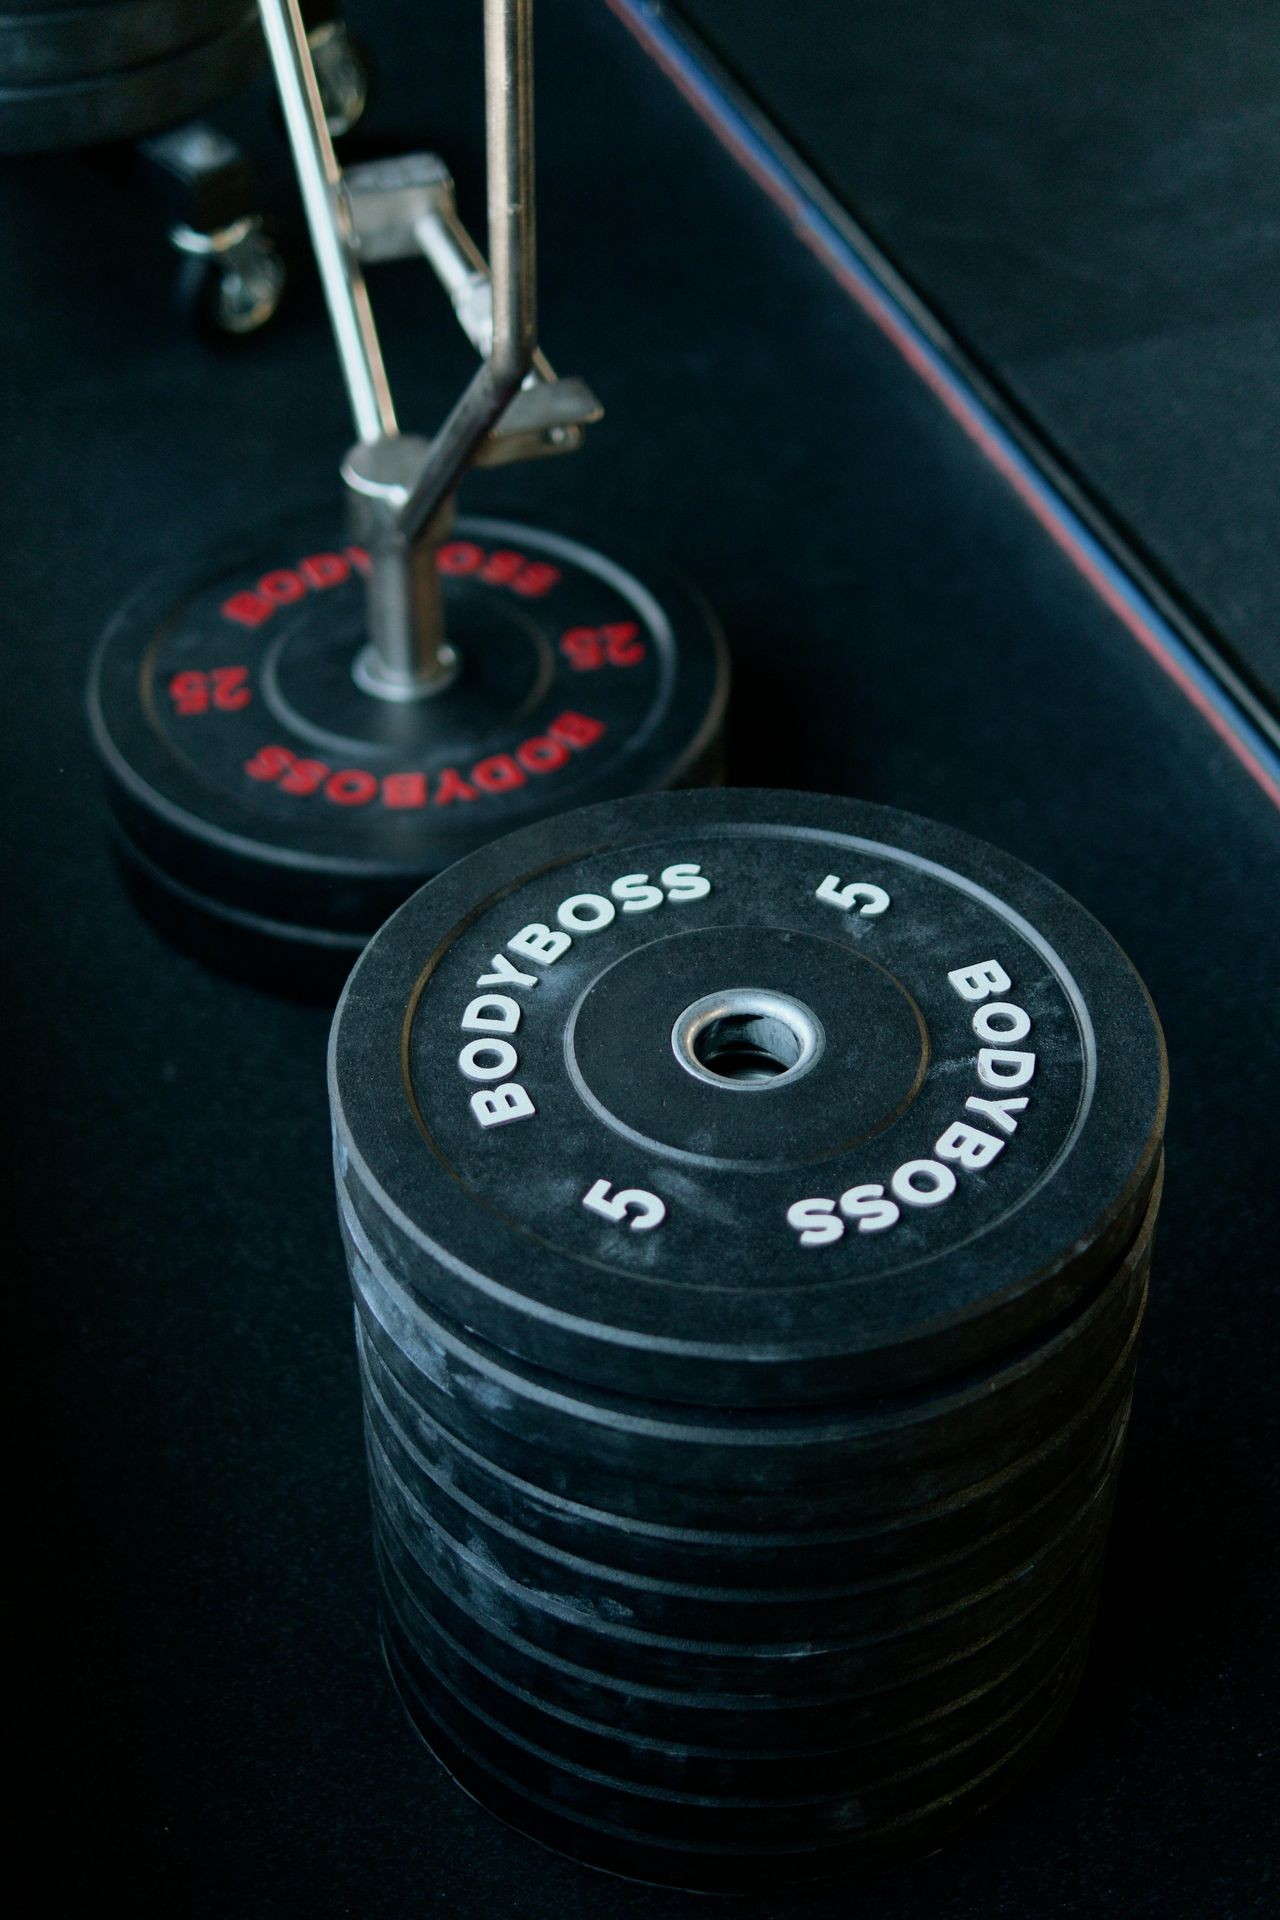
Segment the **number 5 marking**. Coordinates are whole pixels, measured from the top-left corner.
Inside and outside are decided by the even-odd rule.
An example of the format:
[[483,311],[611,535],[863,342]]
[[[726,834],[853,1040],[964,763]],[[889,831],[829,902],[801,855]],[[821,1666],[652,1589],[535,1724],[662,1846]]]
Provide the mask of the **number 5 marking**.
[[666,1206],[658,1196],[646,1190],[627,1188],[612,1195],[609,1182],[599,1178],[584,1196],[581,1204],[612,1222],[626,1221],[632,1231],[642,1231],[658,1227],[666,1217]]
[[863,917],[877,917],[885,912],[891,904],[890,894],[881,887],[872,883],[849,882],[842,885],[838,875],[828,875],[816,889],[816,897],[842,911],[851,911],[856,905],[858,914]]

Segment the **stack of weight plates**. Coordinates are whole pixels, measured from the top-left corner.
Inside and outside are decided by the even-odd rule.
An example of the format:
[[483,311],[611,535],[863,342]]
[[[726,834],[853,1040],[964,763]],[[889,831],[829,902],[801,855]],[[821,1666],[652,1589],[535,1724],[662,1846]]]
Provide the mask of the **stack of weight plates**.
[[264,53],[256,6],[249,0],[78,0],[0,0],[0,152],[14,152],[84,146],[132,138],[187,119],[232,91],[258,66]]
[[639,798],[570,813],[492,844],[435,879],[393,917],[358,963],[334,1021],[330,1072],[340,1213],[355,1296],[386,1654],[404,1706],[437,1756],[480,1802],[546,1844],[633,1878],[724,1893],[823,1879],[928,1849],[1019,1778],[1064,1716],[1084,1661],[1127,1415],[1160,1181],[1166,1074],[1160,1028],[1126,958],[1081,907],[1019,863],[949,830],[874,807],[806,795],[704,791]]
[[488,840],[558,811],[631,793],[718,779],[727,669],[723,638],[700,598],[672,580],[642,576],[577,541],[512,521],[462,518],[436,553],[456,671],[441,691],[412,702],[379,698],[360,671],[367,640],[366,551],[346,542],[336,506],[265,524],[229,551],[191,558],[145,582],[111,623],[94,658],[89,709],[126,871],[138,899],[169,933],[207,959],[284,987],[337,994],[352,963],[386,917],[427,879]]

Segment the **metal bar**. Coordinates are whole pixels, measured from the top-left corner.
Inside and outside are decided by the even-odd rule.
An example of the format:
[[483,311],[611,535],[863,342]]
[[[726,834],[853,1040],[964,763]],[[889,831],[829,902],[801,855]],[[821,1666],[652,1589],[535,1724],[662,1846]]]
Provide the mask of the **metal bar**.
[[488,229],[493,311],[493,347],[434,441],[425,466],[399,517],[401,531],[412,541],[429,528],[456,489],[480,445],[516,393],[532,363],[536,346],[536,312],[532,55],[532,0],[484,0]]
[[429,443],[414,436],[401,435],[351,447],[343,461],[342,474],[347,491],[349,536],[369,549],[370,565],[366,581],[368,641],[353,669],[358,686],[390,700],[411,700],[438,690],[450,680],[457,661],[444,635],[443,597],[434,555],[451,518],[447,504],[427,531],[414,540],[402,531],[398,517],[429,454]]
[[526,372],[536,344],[536,251],[534,174],[532,0],[485,0],[486,126],[489,247],[494,314],[494,342],[490,358],[500,378],[519,380]]
[[418,219],[414,225],[414,237],[449,298],[463,330],[481,357],[487,359],[492,343],[492,318],[487,263],[451,207],[447,214],[437,210]]
[[[419,218],[414,224],[414,237],[454,308],[459,324],[481,357],[488,358],[492,348],[493,323],[488,262],[451,205]],[[530,362],[530,370],[539,380],[550,383],[557,378],[543,351],[535,349]]]
[[298,0],[257,0],[358,438],[368,444],[397,434],[396,417],[366,286],[352,242],[350,219]]

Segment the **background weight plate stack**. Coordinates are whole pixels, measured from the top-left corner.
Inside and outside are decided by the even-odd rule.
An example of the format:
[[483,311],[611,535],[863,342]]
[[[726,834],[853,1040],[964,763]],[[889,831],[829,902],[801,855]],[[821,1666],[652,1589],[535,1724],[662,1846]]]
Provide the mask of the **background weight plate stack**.
[[0,151],[17,152],[79,147],[134,138],[179,122],[206,108],[239,86],[260,63],[264,54],[256,7],[241,0],[82,0],[81,5],[46,5],[34,0],[0,0]]
[[94,658],[89,710],[128,879],[155,918],[203,957],[295,990],[308,983],[335,994],[369,936],[428,877],[488,840],[554,811],[623,794],[717,778],[728,673],[722,637],[701,600],[677,582],[644,577],[578,542],[505,520],[462,518],[438,553],[455,673],[439,691],[407,701],[378,698],[358,676],[366,640],[366,552],[346,540],[339,515],[331,507],[272,523],[247,542],[148,579],[112,622]]
[[722,1893],[822,1880],[930,1847],[1017,1780],[1066,1713],[1085,1655],[1124,1436],[1160,1195],[1166,1069],[1159,1029],[1140,981],[1097,923],[1038,874],[948,830],[870,806],[800,795],[706,792],[644,797],[561,816],[474,853],[417,894],[372,941],[334,1019],[330,1064],[339,1214],[353,1290],[387,1660],[412,1722],[475,1797],[535,1837],[613,1872]]

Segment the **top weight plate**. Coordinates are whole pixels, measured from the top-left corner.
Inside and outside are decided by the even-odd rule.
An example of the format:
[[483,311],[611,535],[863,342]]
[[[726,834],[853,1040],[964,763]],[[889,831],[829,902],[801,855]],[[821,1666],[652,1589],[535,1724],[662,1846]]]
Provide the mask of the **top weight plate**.
[[880,1393],[979,1363],[1067,1311],[1113,1267],[1133,1233],[1156,1169],[1167,1091],[1163,1040],[1146,992],[1124,955],[1078,903],[1022,864],[955,831],[876,807],[809,795],[724,791],[652,796],[581,810],[507,838],[453,867],[405,904],[367,949],[340,1002],[330,1045],[330,1086],[340,1178],[364,1186],[387,1222],[383,1252],[416,1292],[500,1347],[585,1382],[706,1405],[783,1405]]

